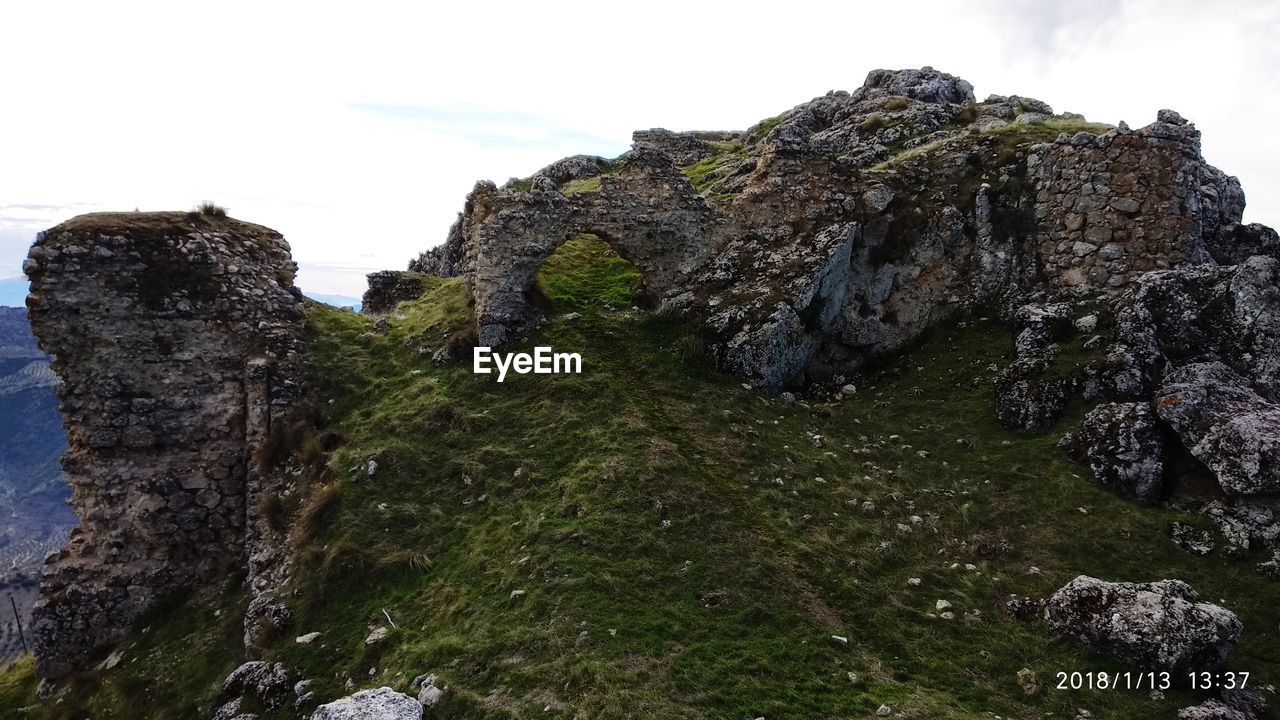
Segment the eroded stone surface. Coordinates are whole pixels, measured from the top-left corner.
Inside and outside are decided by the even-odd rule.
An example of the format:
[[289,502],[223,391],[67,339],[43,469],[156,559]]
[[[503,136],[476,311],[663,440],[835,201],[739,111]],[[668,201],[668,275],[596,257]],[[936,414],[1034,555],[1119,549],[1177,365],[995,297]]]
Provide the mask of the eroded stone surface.
[[1176,431],[1190,452],[1214,472],[1223,490],[1234,495],[1280,495],[1280,405],[1268,401],[1252,389],[1246,379],[1220,362],[1191,364],[1174,370],[1165,377],[1156,404],[1160,418]]
[[1142,584],[1109,582],[1081,575],[1051,596],[1044,613],[1052,629],[1115,659],[1131,664],[1134,670],[1162,670],[1177,674],[1217,669],[1227,660],[1238,642],[1243,626],[1233,613],[1217,605],[1200,602],[1194,590],[1181,580],[1166,580]]
[[24,268],[31,281],[30,312],[32,327],[63,381],[60,396],[70,446],[64,460],[80,522],[68,545],[46,567],[32,628],[38,673],[46,677],[63,675],[82,666],[92,653],[123,638],[132,622],[162,597],[215,584],[233,565],[243,566],[256,491],[252,453],[299,392],[294,364],[300,349],[303,314],[288,245],[279,234],[264,227],[209,215],[178,213],[122,213],[81,216],[39,235]]
[[361,311],[366,314],[383,314],[391,312],[401,303],[420,298],[425,293],[427,286],[426,278],[417,273],[396,271],[381,271],[367,275],[368,289],[362,296]]
[[1161,499],[1164,479],[1164,442],[1155,412],[1148,403],[1103,403],[1091,410],[1084,419],[1078,438],[1095,479],[1101,484],[1124,497],[1148,504],[1156,504]]
[[420,720],[423,716],[423,706],[418,700],[395,691],[388,687],[361,691],[347,697],[319,706],[312,716],[312,720]]

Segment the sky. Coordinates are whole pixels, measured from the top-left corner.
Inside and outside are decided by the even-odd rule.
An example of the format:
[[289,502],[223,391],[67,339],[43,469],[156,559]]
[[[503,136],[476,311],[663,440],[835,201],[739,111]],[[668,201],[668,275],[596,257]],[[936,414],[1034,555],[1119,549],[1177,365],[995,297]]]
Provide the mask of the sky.
[[1031,96],[1099,122],[1147,125],[1163,107],[1176,109],[1202,129],[1205,158],[1241,180],[1249,200],[1245,221],[1280,224],[1280,74],[1280,2],[981,0],[969,2],[615,2],[306,2],[72,2],[44,1],[0,4],[0,281],[17,276],[35,232],[86,211],[188,209],[205,200],[286,234],[300,267],[299,284],[308,293],[360,296],[367,271],[402,267],[418,253],[443,241],[475,180],[522,177],[563,156],[580,153],[616,156],[627,149],[634,129],[741,129],[833,89],[855,90],[871,69],[932,66],[970,80],[979,99],[993,93]]

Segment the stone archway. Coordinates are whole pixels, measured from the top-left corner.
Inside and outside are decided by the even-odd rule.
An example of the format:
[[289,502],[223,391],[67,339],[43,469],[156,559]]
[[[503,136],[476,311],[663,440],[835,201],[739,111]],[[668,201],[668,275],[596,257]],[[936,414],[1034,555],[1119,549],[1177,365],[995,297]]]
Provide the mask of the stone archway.
[[710,253],[713,245],[711,234],[714,223],[712,210],[664,154],[639,150],[624,159],[615,175],[602,176],[599,190],[565,195],[556,188],[536,189],[527,193],[503,193],[491,185],[478,187],[469,203],[478,211],[463,231],[471,234],[471,251],[466,272],[474,296],[479,343],[487,347],[508,344],[523,336],[536,313],[525,296],[542,264],[568,239],[584,233],[599,237],[640,272],[645,293],[660,301]]

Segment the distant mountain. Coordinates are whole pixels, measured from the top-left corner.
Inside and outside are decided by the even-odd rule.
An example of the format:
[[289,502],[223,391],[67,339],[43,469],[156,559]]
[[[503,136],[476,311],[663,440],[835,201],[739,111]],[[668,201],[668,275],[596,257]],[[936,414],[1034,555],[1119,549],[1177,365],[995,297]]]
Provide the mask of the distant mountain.
[[[12,594],[25,616],[33,602],[41,563],[45,555],[64,544],[68,532],[76,523],[76,517],[67,504],[70,489],[58,462],[67,445],[56,396],[57,378],[51,370],[48,357],[39,350],[29,327],[25,309],[0,306],[0,595]],[[0,626],[0,662],[21,648],[8,612]],[[20,282],[25,298],[26,280]]]
[[360,312],[362,307],[362,299],[340,295],[327,295],[306,293],[307,297],[315,301],[341,308],[352,308],[355,312]]
[[24,308],[29,286],[27,279],[23,277],[0,279],[0,306],[6,306],[14,308]]

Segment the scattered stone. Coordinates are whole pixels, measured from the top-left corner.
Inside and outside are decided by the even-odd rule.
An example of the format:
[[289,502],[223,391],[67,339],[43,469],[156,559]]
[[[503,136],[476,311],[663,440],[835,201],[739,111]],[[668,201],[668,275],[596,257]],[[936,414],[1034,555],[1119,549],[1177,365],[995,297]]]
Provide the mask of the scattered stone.
[[1178,521],[1172,521],[1169,526],[1170,536],[1176,546],[1188,552],[1202,556],[1210,554],[1215,546],[1213,535],[1209,532]]
[[1227,553],[1233,556],[1242,557],[1248,554],[1250,550],[1258,545],[1280,547],[1280,523],[1270,508],[1243,499],[1239,499],[1230,504],[1215,500],[1204,506],[1201,512],[1213,521],[1227,546]]
[[321,636],[321,632],[315,631],[294,638],[296,643],[302,645],[309,645]]
[[1080,332],[1086,334],[1092,334],[1096,329],[1099,321],[1097,314],[1090,314],[1080,317],[1074,321],[1075,328]]
[[1040,689],[1040,685],[1036,674],[1030,668],[1023,668],[1016,673],[1017,679],[1019,686],[1027,696],[1032,696],[1038,693]]
[[876,711],[876,715],[880,717],[887,717],[892,715],[892,709],[889,705],[881,704]]
[[1000,609],[1016,619],[1023,621],[1030,621],[1040,616],[1044,608],[1044,602],[1025,596],[1012,594],[999,603]]
[[1109,582],[1081,575],[1056,592],[1046,606],[1045,614],[1053,630],[1088,645],[1097,651],[1133,665],[1134,669],[1167,671],[1177,674],[1218,669],[1236,647],[1243,626],[1235,614],[1217,605],[1198,602],[1195,591],[1183,581],[1167,580],[1142,584]]
[[444,692],[433,683],[429,684],[424,684],[419,690],[417,698],[425,709],[430,709],[439,703],[443,697]]
[[383,640],[390,635],[390,629],[384,626],[378,626],[373,629],[364,640],[364,645],[373,645]]
[[874,185],[863,194],[863,201],[868,211],[872,214],[880,214],[886,209],[895,197],[894,191],[885,185]]
[[1258,564],[1257,569],[1258,573],[1266,577],[1280,579],[1280,550],[1275,550],[1271,559]]

